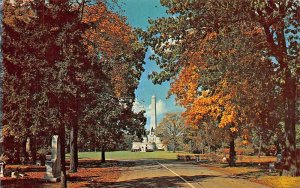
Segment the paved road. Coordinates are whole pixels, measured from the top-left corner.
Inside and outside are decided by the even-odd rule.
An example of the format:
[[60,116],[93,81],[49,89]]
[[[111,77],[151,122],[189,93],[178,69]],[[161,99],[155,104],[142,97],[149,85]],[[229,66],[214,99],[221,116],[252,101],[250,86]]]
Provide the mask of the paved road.
[[199,165],[195,165],[190,163],[168,160],[159,160],[155,161],[145,160],[136,161],[136,165],[135,165],[124,170],[121,176],[116,183],[109,187],[119,187],[126,188],[137,187],[141,188],[152,187],[158,187],[162,188],[167,187],[176,187],[197,188],[199,187],[216,188],[265,188],[266,186],[248,181],[244,179],[235,177],[231,177],[215,171],[210,170],[204,167],[199,167]]

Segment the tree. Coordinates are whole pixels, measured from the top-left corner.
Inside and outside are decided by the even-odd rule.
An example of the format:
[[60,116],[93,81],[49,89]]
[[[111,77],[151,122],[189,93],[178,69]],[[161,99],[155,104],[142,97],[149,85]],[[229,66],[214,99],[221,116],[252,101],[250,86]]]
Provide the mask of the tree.
[[[96,119],[102,123],[100,132],[109,130],[109,139],[112,132],[123,132],[128,127],[121,123],[122,117],[131,118],[136,117],[132,114],[127,112],[120,104],[121,98],[128,97],[134,98],[134,90],[137,86],[143,67],[144,48],[140,44],[137,37],[127,25],[122,18],[106,9],[102,2],[85,9],[86,1],[81,2],[78,7],[68,1],[51,1],[47,3],[40,1],[30,2],[16,1],[11,4],[7,1],[5,2],[4,23],[4,84],[3,89],[4,141],[5,151],[7,155],[19,162],[20,156],[26,156],[24,144],[27,138],[36,138],[37,142],[41,141],[42,145],[36,148],[32,148],[32,157],[37,150],[46,149],[50,139],[48,135],[59,134],[61,148],[65,148],[65,142],[66,130],[70,130],[71,144],[71,158],[70,170],[76,172],[78,163],[77,148],[77,138],[78,129],[83,129],[82,125],[78,127],[78,122],[83,122],[85,118],[101,114]],[[84,14],[95,7],[106,12],[106,16],[96,14],[95,20],[89,21],[83,20],[86,18]],[[62,149],[60,154],[62,159],[61,170],[61,186],[66,188],[65,150]],[[87,35],[90,31],[94,33],[96,23],[101,23],[96,30],[103,26],[109,26],[99,35]],[[126,31],[129,35],[121,35],[120,31]],[[112,99],[114,105],[110,106],[108,99]],[[83,127],[92,132],[95,131],[90,127]],[[133,104],[127,103],[129,109]],[[99,104],[105,104],[103,109]],[[112,126],[109,121],[115,121]],[[103,48],[90,48],[95,46]]]
[[[280,53],[289,54],[293,65],[297,62],[297,56],[294,52],[297,47],[297,36],[290,34],[289,53],[284,53],[284,49],[279,53],[275,52],[276,46],[270,49],[275,53],[267,53],[272,46],[265,45],[270,38],[277,37],[275,30],[291,26],[285,31],[294,34],[298,25],[296,13],[299,6],[291,1],[285,3],[277,2],[276,6],[270,2],[253,3],[249,0],[241,1],[231,1],[221,0],[216,2],[206,1],[191,1],[182,2],[165,0],[161,3],[168,8],[168,12],[174,16],[150,21],[151,25],[146,33],[140,32],[145,40],[145,45],[151,46],[155,53],[152,57],[163,70],[159,73],[155,72],[150,75],[155,84],[168,80],[173,80],[171,93],[176,95],[178,103],[187,107],[186,116],[193,121],[191,125],[199,126],[199,121],[210,117],[217,121],[220,127],[226,128],[231,136],[231,162],[234,158],[234,138],[240,134],[249,134],[251,127],[256,126],[263,126],[268,118],[261,116],[254,118],[254,114],[260,114],[268,107],[272,107],[268,112],[267,117],[276,115],[285,105],[283,91],[287,90],[287,86],[283,86],[280,80],[285,80],[284,74],[288,72],[283,73],[280,65],[272,60],[271,56],[275,57]],[[293,152],[287,152],[289,161],[287,166],[294,166],[296,158]],[[293,126],[286,129],[286,138],[290,138],[289,144],[292,140]],[[259,15],[260,9],[264,9],[261,19],[253,20],[254,14]],[[269,28],[261,26],[268,21],[272,23]],[[280,34],[280,45],[287,46]],[[279,24],[274,31],[270,28],[274,23]],[[281,5],[284,14],[277,14]],[[267,18],[267,14],[273,15],[276,19]],[[286,114],[294,114],[290,108],[289,112],[285,109]],[[272,31],[270,35],[266,37],[266,31]],[[287,119],[291,120],[293,116],[287,115]],[[267,86],[267,90],[260,85]],[[286,23],[281,20],[288,19]],[[291,83],[289,79],[285,83]],[[270,104],[278,104],[277,107]]]
[[295,176],[300,173],[297,168],[296,145],[296,133],[295,129],[296,123],[296,88],[299,81],[297,77],[300,69],[296,66],[299,64],[299,35],[297,35],[297,31],[300,27],[299,16],[299,3],[295,1],[286,0],[284,1],[253,1],[254,12],[253,14],[264,31],[265,37],[266,47],[268,55],[274,57],[277,62],[281,78],[283,82],[280,86],[282,89],[281,93],[283,98],[284,106],[285,106],[284,111],[285,143],[285,166],[283,172],[284,175],[291,176]]
[[140,114],[136,114],[132,112],[132,104],[135,97],[134,90],[137,88],[142,71],[144,70],[142,66],[145,50],[138,40],[137,36],[133,29],[126,24],[125,19],[107,9],[104,3],[98,2],[91,6],[86,6],[83,15],[83,22],[87,24],[88,28],[84,35],[86,45],[93,65],[90,74],[91,77],[89,85],[89,91],[87,95],[88,100],[84,120],[88,125],[93,125],[90,135],[94,142],[99,146],[102,151],[102,161],[105,162],[105,152],[109,149],[114,149],[121,140],[126,132],[133,132],[130,125],[134,125],[139,131],[141,127],[128,122],[136,118],[140,119]]
[[172,145],[173,149],[173,152],[175,152],[179,145],[182,144],[183,140],[183,137],[185,129],[184,121],[183,120],[180,113],[167,113],[160,123],[159,124],[156,131],[156,135],[162,138],[162,142],[169,145]]
[[[67,1],[57,1],[46,4],[42,1],[38,1],[33,3],[16,1],[13,6],[6,1],[5,8],[5,30],[4,35],[6,47],[4,50],[4,105],[5,140],[7,141],[7,152],[11,149],[16,151],[16,159],[18,159],[18,144],[22,143],[28,137],[42,139],[49,135],[44,133],[59,134],[61,142],[61,148],[65,148],[65,124],[70,125],[70,118],[73,114],[74,104],[74,98],[82,83],[76,80],[76,76],[83,68],[82,48],[73,42],[80,39],[80,25],[78,21],[78,12],[74,11],[69,5]],[[62,165],[61,167],[62,187],[66,187],[65,157],[64,150],[61,150]],[[15,140],[13,145],[9,145],[9,140]],[[20,99],[16,105],[15,99]],[[15,109],[19,105],[23,107]],[[14,93],[13,97],[10,93]]]

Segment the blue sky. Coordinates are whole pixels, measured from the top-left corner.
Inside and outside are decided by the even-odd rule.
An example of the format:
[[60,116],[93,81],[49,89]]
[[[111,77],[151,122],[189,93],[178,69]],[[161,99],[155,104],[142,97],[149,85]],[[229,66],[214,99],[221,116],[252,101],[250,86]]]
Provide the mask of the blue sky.
[[[144,108],[147,112],[147,121],[146,128],[150,129],[149,128],[150,121],[149,114],[149,108],[151,100],[151,96],[154,95],[156,96],[157,106],[158,124],[166,112],[183,111],[180,107],[175,105],[175,101],[173,97],[166,99],[167,94],[170,87],[169,82],[164,83],[161,85],[154,85],[148,78],[149,73],[155,70],[159,70],[159,69],[155,62],[149,60],[149,56],[151,55],[151,50],[148,50],[146,54],[145,60],[146,64],[144,65],[145,71],[142,75],[139,86],[135,93],[136,93],[137,101],[136,108]],[[122,0],[121,5],[125,15],[128,19],[128,23],[133,27],[138,27],[146,30],[149,25],[148,20],[149,18],[154,19],[167,16],[165,7],[162,7],[159,0]]]

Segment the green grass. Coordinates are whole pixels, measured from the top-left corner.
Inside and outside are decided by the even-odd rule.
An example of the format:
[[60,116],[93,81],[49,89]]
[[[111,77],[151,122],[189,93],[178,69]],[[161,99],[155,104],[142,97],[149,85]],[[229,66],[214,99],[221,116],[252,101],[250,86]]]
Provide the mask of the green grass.
[[[106,152],[106,159],[111,160],[129,160],[148,159],[176,159],[177,157],[177,153],[163,151],[147,152],[140,152],[120,151],[115,151],[113,152]],[[98,161],[101,157],[101,153],[99,152],[79,152],[79,159],[98,159]]]

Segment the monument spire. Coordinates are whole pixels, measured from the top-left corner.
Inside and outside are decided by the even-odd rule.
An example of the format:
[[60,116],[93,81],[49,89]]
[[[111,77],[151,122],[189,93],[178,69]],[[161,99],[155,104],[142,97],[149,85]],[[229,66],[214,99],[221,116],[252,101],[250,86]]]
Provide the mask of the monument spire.
[[153,95],[151,99],[151,113],[150,128],[150,134],[154,134],[154,131],[157,127],[156,111],[156,97]]

